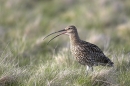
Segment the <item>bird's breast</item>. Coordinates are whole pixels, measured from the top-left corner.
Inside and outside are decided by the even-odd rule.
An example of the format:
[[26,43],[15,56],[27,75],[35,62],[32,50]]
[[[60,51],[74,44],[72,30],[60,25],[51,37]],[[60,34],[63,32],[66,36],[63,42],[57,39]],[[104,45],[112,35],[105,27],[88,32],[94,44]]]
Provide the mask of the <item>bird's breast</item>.
[[87,64],[86,63],[86,60],[85,59],[87,55],[83,53],[85,52],[82,52],[82,46],[81,48],[78,44],[77,46],[71,46],[71,51],[73,56],[74,56],[77,61],[83,65]]
[[72,45],[71,47],[71,51],[74,57],[79,58],[83,57],[83,55],[82,48],[78,45],[74,46]]
[[71,45],[71,51],[74,56],[78,53],[79,49],[78,50],[78,46],[75,46]]

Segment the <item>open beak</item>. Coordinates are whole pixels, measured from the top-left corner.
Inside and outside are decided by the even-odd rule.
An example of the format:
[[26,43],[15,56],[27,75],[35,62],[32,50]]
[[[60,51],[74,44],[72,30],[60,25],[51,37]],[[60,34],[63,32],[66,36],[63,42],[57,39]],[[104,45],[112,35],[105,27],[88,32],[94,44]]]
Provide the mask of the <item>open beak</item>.
[[52,38],[47,44],[51,43],[49,42],[51,41],[55,38],[61,35],[66,33],[66,30],[64,29],[62,30],[60,30],[52,33],[44,37],[43,40],[51,35],[55,34],[56,33],[62,32],[62,33]]

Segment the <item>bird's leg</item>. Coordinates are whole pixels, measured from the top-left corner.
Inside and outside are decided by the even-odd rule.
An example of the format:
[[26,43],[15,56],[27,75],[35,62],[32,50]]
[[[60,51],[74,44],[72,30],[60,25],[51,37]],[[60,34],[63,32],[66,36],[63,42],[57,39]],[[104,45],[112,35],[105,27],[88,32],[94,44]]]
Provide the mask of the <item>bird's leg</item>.
[[90,66],[90,71],[93,72],[93,68],[94,67]]
[[86,75],[87,75],[91,72],[93,72],[93,67],[91,66],[86,65]]
[[88,75],[89,71],[89,66],[87,64],[86,69],[86,75]]

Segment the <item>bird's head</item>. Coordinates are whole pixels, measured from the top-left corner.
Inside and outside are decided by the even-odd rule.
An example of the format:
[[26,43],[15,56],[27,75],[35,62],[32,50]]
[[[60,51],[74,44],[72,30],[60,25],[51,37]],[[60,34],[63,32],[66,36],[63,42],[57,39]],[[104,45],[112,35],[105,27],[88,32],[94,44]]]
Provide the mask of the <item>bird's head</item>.
[[65,28],[66,32],[65,34],[70,35],[78,32],[77,31],[77,30],[75,26],[71,25],[72,26],[69,26]]
[[60,33],[60,34],[52,38],[48,43],[55,38],[63,34],[71,35],[78,32],[77,31],[77,30],[75,26],[73,25],[69,26],[68,25],[65,29],[54,32],[50,34],[45,37],[44,38],[43,40],[51,35],[56,33]]

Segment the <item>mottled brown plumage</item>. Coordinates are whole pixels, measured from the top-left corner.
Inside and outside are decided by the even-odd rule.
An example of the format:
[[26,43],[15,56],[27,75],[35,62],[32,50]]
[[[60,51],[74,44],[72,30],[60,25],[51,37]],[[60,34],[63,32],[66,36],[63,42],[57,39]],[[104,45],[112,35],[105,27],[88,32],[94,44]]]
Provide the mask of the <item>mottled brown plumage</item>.
[[53,39],[60,35],[65,34],[67,34],[69,36],[70,40],[71,51],[73,55],[80,64],[88,66],[87,67],[87,71],[90,67],[93,71],[93,66],[103,65],[104,66],[113,66],[113,62],[107,57],[105,56],[101,49],[97,46],[91,43],[81,40],[79,37],[76,27],[72,25],[73,26],[69,26],[64,29],[53,33],[45,37],[45,38],[53,34],[58,32],[62,32],[62,33],[51,39],[49,42]]

